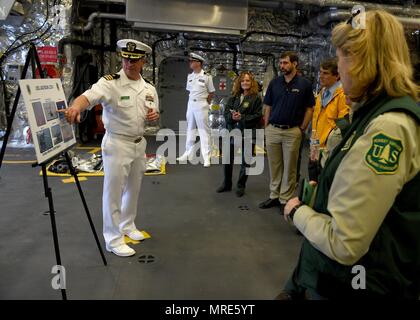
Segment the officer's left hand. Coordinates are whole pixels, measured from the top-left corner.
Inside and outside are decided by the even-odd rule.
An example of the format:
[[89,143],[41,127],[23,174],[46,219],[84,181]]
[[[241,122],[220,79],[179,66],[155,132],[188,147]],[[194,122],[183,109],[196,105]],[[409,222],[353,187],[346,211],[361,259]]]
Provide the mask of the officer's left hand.
[[301,204],[301,202],[298,197],[295,197],[291,199],[286,203],[285,209],[284,207],[284,218],[287,222],[289,220],[287,219],[292,209],[296,206],[300,204]]
[[151,108],[150,109],[149,107],[148,112],[146,116],[146,119],[149,121],[153,121],[158,120],[160,116],[158,112],[155,112],[157,111]]

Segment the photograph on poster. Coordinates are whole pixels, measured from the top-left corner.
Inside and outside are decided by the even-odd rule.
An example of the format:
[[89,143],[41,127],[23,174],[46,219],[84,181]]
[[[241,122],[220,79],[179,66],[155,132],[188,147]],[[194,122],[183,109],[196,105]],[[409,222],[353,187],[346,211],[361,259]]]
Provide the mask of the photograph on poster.
[[46,122],[42,106],[41,102],[37,101],[38,102],[33,102],[32,105],[36,121],[37,125],[37,126],[41,126],[45,124]]
[[69,140],[73,139],[73,129],[71,125],[67,123],[63,125],[61,125],[61,129],[64,141],[65,142],[69,141]]
[[76,144],[76,140],[74,132],[73,126],[69,125],[65,118],[57,112],[66,108],[67,104],[62,84],[60,79],[21,79],[19,83],[28,116],[28,120],[32,135],[37,161],[40,164],[50,161]]
[[[66,109],[66,105],[65,101],[56,101],[56,106],[58,111],[59,110]],[[65,118],[65,114],[63,113],[58,113],[59,120],[63,122],[66,121]]]
[[62,142],[63,140],[60,125],[58,124],[52,127],[51,126],[51,130],[52,138],[54,146]]
[[47,101],[43,103],[43,107],[46,117],[47,121],[51,121],[55,119],[57,119],[58,115],[57,114],[56,104],[52,101]]
[[38,132],[37,133],[37,138],[40,152],[43,153],[53,147],[51,135],[50,130],[49,128],[46,128]]

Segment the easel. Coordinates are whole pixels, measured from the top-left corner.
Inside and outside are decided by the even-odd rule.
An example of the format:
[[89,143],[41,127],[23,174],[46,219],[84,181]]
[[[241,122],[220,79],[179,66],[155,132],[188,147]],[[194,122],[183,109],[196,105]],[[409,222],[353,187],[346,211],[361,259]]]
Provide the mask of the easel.
[[[41,166],[42,170],[44,188],[45,196],[48,200],[50,221],[52,229],[56,261],[57,265],[62,266],[61,261],[59,245],[56,225],[53,201],[51,189],[48,185],[46,164],[53,159],[49,159],[48,161],[40,164],[37,163],[32,165],[34,167]],[[89,223],[104,264],[106,266],[107,262],[100,244],[92,219],[77,175],[74,169],[70,158],[66,150],[64,155],[70,171],[75,180]],[[23,70],[22,69],[21,79],[25,79],[30,62],[32,69],[32,73],[34,80],[36,77],[36,66],[38,69],[40,74],[40,78],[44,77],[42,69],[35,45],[31,42],[30,46]],[[0,156],[0,169],[2,164],[8,139],[11,133],[12,125],[21,93],[20,87],[18,87],[13,106],[11,111],[7,118],[7,130],[4,138]],[[66,289],[61,288],[62,299],[67,301]]]

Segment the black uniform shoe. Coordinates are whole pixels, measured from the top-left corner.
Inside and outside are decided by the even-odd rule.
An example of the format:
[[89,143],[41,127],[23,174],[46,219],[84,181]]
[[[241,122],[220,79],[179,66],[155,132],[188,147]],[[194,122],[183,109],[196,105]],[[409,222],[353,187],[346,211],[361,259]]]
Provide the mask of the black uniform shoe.
[[238,188],[236,191],[237,198],[238,197],[242,197],[244,194],[244,188]]
[[218,193],[226,192],[227,191],[231,191],[232,187],[231,186],[227,186],[224,184],[223,184],[215,191]]
[[259,204],[259,208],[264,209],[273,207],[281,205],[278,199],[269,199]]

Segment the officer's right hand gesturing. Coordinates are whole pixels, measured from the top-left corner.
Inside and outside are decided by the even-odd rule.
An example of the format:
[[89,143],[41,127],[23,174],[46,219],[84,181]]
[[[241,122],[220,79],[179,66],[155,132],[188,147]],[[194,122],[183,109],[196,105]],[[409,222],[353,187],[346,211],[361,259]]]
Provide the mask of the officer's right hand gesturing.
[[59,110],[57,111],[63,113],[64,113],[66,120],[71,124],[73,124],[75,122],[80,122],[80,109],[77,107],[73,106],[67,109]]

